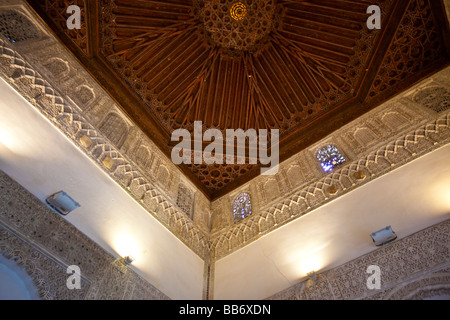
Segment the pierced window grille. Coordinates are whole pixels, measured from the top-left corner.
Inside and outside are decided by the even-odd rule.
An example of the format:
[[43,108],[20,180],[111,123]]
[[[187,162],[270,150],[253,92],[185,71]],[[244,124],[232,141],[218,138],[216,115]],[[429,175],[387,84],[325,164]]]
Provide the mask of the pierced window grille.
[[233,207],[234,221],[238,221],[243,219],[249,215],[252,214],[252,208],[250,195],[247,193],[241,193],[241,194],[237,196],[233,203]]
[[417,94],[414,98],[415,101],[420,104],[427,108],[439,113],[446,111],[450,108],[450,90],[442,87],[432,87],[424,89]]
[[25,17],[21,14],[17,12],[13,11],[0,12],[0,33],[12,43],[14,43],[30,39],[34,39],[38,38],[38,32],[35,26]]
[[346,161],[345,159],[334,145],[328,145],[318,150],[317,154],[317,158],[320,162],[322,169],[326,172],[330,172],[332,171]]

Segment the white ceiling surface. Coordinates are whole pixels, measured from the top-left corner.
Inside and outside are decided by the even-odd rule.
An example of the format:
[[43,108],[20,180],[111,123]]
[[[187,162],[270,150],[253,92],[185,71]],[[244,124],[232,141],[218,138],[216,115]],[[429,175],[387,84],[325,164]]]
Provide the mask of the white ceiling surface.
[[435,224],[450,218],[450,144],[407,164],[382,177],[378,178],[290,223],[216,262],[215,270],[214,299],[264,299],[305,279],[308,272],[314,271],[318,272],[338,266],[377,249],[370,237],[371,233],[390,225],[400,239]]
[[52,193],[63,190],[82,205],[64,218],[115,257],[131,255],[136,259],[130,267],[172,299],[202,299],[204,262],[147,212],[124,190],[108,176],[32,106],[11,88],[8,84],[0,80],[0,168],[42,201]]

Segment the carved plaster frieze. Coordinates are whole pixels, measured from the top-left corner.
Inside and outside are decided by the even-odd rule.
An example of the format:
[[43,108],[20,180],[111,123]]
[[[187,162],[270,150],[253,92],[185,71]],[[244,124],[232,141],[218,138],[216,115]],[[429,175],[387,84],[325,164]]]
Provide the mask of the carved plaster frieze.
[[[15,262],[18,266],[23,268],[31,278],[38,292],[39,297],[44,300],[63,300],[134,299],[149,299],[166,300],[169,298],[141,277],[131,269],[121,269],[117,267],[116,259],[101,248],[94,242],[57,214],[50,209],[4,173],[0,170],[0,255]],[[66,285],[69,276],[67,272],[68,267],[73,265],[78,266],[81,272],[80,290],[69,290]]]
[[[307,280],[298,283],[274,295],[267,299],[280,300],[350,300],[357,299],[374,300],[402,300],[421,299],[450,294],[450,219],[425,229],[400,240],[388,244],[370,253],[335,268],[319,273],[316,281]],[[368,266],[378,266],[380,270],[380,288],[378,289],[367,286],[367,280],[372,273],[367,272]]]

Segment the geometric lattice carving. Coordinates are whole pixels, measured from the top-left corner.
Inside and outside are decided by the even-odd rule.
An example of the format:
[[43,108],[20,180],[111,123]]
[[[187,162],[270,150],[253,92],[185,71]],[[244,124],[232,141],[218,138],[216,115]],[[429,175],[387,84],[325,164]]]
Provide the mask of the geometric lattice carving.
[[397,112],[390,112],[386,114],[385,114],[382,118],[383,123],[393,130],[399,128],[407,123],[407,119],[402,115]]
[[233,203],[233,207],[234,221],[238,221],[245,218],[246,217],[252,213],[252,207],[250,195],[247,193],[241,193],[241,194],[237,196]]
[[[0,170],[0,255],[17,263],[32,279],[38,290],[39,297],[44,300],[116,300],[129,299],[133,300],[150,299],[156,300],[169,298],[146,280],[129,269],[125,275],[118,271],[112,263],[115,258],[102,249],[99,245],[83,234],[79,230],[56,214],[16,182]],[[68,290],[66,284],[69,276],[66,271],[69,265],[78,265],[81,270],[81,288],[77,290]]]
[[83,85],[78,88],[77,89],[77,96],[81,103],[82,103],[82,107],[83,107],[91,102],[95,99],[95,95],[92,89],[84,85]]
[[[88,33],[86,11],[86,0],[66,0],[62,1],[46,0],[38,0],[37,5],[42,9],[47,11],[53,18],[54,24],[58,30],[65,34],[83,53],[87,54],[89,46],[88,43]],[[67,12],[67,8],[72,5],[77,5],[80,9],[81,17],[81,21],[80,29],[74,29],[70,30],[67,26],[67,19],[71,16]]]
[[326,172],[330,172],[334,169],[338,167],[340,165],[345,162],[345,158],[343,157],[335,146],[331,145],[328,145],[318,150],[317,154],[317,158],[320,162],[322,169]]
[[242,0],[241,2],[216,0],[214,1],[198,1],[199,13],[207,35],[213,43],[226,48],[241,50],[249,49],[268,34],[272,29],[276,7],[275,1],[259,0],[254,1],[250,0]]
[[192,218],[192,207],[193,201],[194,199],[193,194],[189,189],[182,185],[179,185],[178,189],[177,204],[180,209],[190,217]]
[[[450,293],[450,252],[448,248],[448,240],[450,236],[450,219],[411,235],[394,243],[320,274],[312,287],[306,281],[300,282],[268,298],[275,300],[324,300],[328,299],[343,300],[359,299],[374,300],[417,300]],[[374,264],[380,267],[382,274],[381,288],[377,290],[369,290],[367,284],[367,267]]]
[[57,57],[56,57],[49,59],[45,64],[45,68],[53,75],[51,76],[57,77],[60,79],[69,74],[70,70],[69,65],[68,67],[68,62],[61,59]]
[[421,90],[414,96],[414,101],[438,113],[445,111],[450,108],[450,92],[448,89],[441,87],[432,87]]
[[15,11],[8,11],[0,13],[0,33],[7,38],[10,42],[14,43],[30,39],[34,39],[38,37],[38,32],[36,28],[26,17],[19,13]]
[[145,169],[149,164],[151,160],[151,157],[150,152],[148,148],[144,146],[140,146],[135,155],[137,161],[139,165],[140,165]]
[[127,135],[127,126],[120,116],[114,113],[110,113],[103,122],[99,128],[117,148],[121,147]]
[[228,164],[220,165],[215,164],[211,165],[201,164],[202,165],[190,164],[192,165],[187,165],[198,178],[201,182],[211,190],[219,190],[226,185],[235,179],[244,174],[250,171],[256,165],[248,164],[236,165]]
[[401,22],[390,47],[386,55],[372,86],[369,97],[373,97],[390,89],[397,84],[432,64],[436,60],[442,58],[444,54],[442,53],[443,47],[439,35],[439,29],[441,27],[436,20],[430,9],[430,0],[412,0]]

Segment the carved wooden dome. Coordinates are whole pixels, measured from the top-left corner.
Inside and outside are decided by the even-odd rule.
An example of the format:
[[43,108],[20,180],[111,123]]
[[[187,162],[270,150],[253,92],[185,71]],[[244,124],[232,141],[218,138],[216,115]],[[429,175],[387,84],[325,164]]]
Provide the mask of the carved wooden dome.
[[[115,99],[139,127],[170,157],[172,146],[170,136],[175,129],[186,128],[192,132],[194,121],[202,121],[204,129],[280,129],[280,161],[315,142],[426,76],[449,63],[449,49],[445,34],[448,28],[442,1],[426,0],[375,0],[371,2],[355,0],[316,0],[306,1],[284,0],[175,0],[167,1],[145,0],[106,0],[96,1],[74,0],[27,0],[92,74]],[[179,165],[187,176],[211,198],[220,196],[259,174],[259,165],[203,165]],[[82,30],[67,30],[65,10],[70,3],[82,7]],[[368,5],[378,5],[382,13],[380,30],[368,30]]]
[[194,15],[199,17],[203,24],[205,35],[212,46],[219,46],[234,50],[250,50],[254,51],[266,40],[268,35],[278,26],[279,22],[277,7],[274,0],[244,0],[240,1],[228,0],[198,0],[195,4]]

